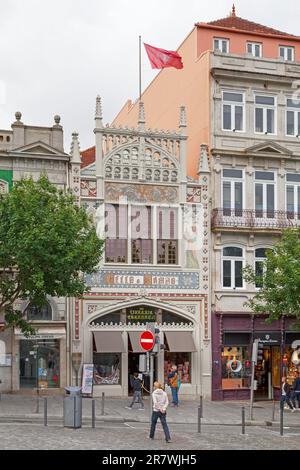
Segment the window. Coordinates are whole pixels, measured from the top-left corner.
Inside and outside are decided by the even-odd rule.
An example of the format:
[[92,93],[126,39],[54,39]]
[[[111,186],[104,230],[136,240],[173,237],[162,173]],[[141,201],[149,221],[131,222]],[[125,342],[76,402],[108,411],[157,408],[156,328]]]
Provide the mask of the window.
[[300,174],[294,174],[288,173],[286,176],[286,210],[290,219],[296,218],[300,219]]
[[33,304],[29,304],[26,309],[25,312],[26,317],[27,315],[27,320],[34,321],[51,321],[52,319],[52,310],[50,304],[47,302],[45,305],[41,306],[37,306]]
[[275,177],[273,172],[259,171],[255,171],[255,216],[260,218],[265,216],[269,218],[274,218],[275,202],[275,183],[274,181]]
[[236,92],[223,91],[222,96],[223,96],[222,103],[222,130],[239,131],[244,131],[244,94]]
[[246,45],[247,53],[252,55],[255,57],[261,57],[262,55],[262,44],[260,43],[251,42],[247,42],[247,47]]
[[223,287],[228,288],[243,288],[243,279],[242,275],[243,263],[243,250],[238,247],[227,247],[223,249]]
[[127,206],[123,205],[119,205],[107,204],[105,208],[105,262],[124,263],[127,261],[127,229],[128,225],[127,216]]
[[279,49],[279,53],[280,57],[287,61],[294,61],[294,47],[282,46],[280,46]]
[[276,134],[275,119],[275,112],[276,108],[275,97],[269,96],[255,95],[255,133]]
[[56,339],[46,340],[41,339],[37,340],[20,340],[20,388],[55,388],[60,386],[60,342]]
[[238,216],[242,216],[243,202],[243,170],[227,169],[223,169],[223,181],[222,185],[223,189],[223,211],[224,215],[229,216],[233,215]]
[[229,51],[229,40],[224,38],[214,38],[214,51],[220,51],[223,53],[228,53]]
[[117,385],[121,384],[121,353],[101,353],[93,352],[94,374],[94,385]]
[[166,350],[164,354],[164,375],[165,383],[168,383],[168,375],[171,371],[171,367],[175,364],[178,368],[178,372],[180,376],[180,380],[181,384],[184,383],[191,383],[191,353],[187,352],[170,352]]
[[157,239],[157,264],[178,264],[178,211],[174,208],[169,208],[159,208],[157,212],[157,226],[158,230]]
[[262,287],[262,279],[264,271],[264,263],[266,259],[266,248],[259,248],[255,250],[255,274],[257,278],[255,283],[255,287],[258,288]]
[[287,99],[286,123],[286,134],[290,136],[294,136],[299,137],[300,135],[300,100],[294,99]]
[[241,345],[238,339],[234,346],[226,345],[222,348],[222,389],[235,389],[250,388],[251,380],[251,366],[250,339],[250,335],[236,333],[231,336],[243,336],[247,337],[248,345],[249,346]]
[[153,262],[153,251],[152,246],[153,246],[151,230],[151,207],[147,206],[140,206],[132,207],[131,212],[131,241],[132,259],[132,263],[146,264]]

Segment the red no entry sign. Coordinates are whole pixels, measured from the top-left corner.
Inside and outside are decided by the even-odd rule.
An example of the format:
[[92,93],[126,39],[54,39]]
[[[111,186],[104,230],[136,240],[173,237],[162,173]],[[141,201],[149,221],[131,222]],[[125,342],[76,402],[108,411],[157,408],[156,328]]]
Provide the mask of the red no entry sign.
[[155,339],[153,333],[150,331],[146,331],[142,333],[140,337],[140,344],[143,350],[144,349],[145,351],[149,351],[153,349],[155,343]]

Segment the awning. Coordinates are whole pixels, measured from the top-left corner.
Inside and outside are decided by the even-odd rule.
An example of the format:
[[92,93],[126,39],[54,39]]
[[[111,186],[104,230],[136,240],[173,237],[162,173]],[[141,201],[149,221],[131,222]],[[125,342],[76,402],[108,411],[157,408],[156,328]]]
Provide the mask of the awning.
[[119,353],[126,352],[124,342],[122,336],[122,331],[98,331],[93,333],[95,341],[96,347],[97,352],[107,353],[114,352]]
[[169,351],[172,352],[192,352],[196,351],[196,348],[192,332],[182,331],[184,332],[176,332],[168,331],[166,332],[165,333],[166,337],[169,347]]
[[145,353],[145,352],[141,347],[139,341],[140,337],[142,332],[132,331],[130,331],[129,334],[130,340],[132,347],[132,351],[135,353]]

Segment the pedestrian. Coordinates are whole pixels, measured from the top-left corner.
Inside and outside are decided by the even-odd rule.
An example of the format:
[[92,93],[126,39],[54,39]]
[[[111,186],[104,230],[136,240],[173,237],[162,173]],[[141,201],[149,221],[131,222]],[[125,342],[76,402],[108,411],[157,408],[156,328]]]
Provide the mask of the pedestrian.
[[298,406],[298,410],[300,410],[300,376],[299,372],[297,376],[295,379],[293,384],[294,402],[293,404],[296,409],[296,401],[297,399]]
[[282,385],[280,403],[281,407],[283,407],[285,402],[287,405],[288,406],[284,408],[288,409],[289,408],[293,413],[295,410],[295,409],[292,404],[290,398],[291,390],[286,377],[282,377]]
[[172,406],[177,407],[179,402],[178,401],[179,381],[179,376],[176,365],[172,365],[171,370],[171,371],[168,375],[168,382],[171,389],[172,397]]
[[161,384],[158,382],[154,382],[154,390],[152,394],[153,408],[151,420],[151,426],[149,438],[154,439],[155,430],[158,419],[159,418],[161,422],[165,435],[165,439],[167,443],[171,442],[171,439],[166,419],[166,412],[169,402],[167,394],[163,389]]
[[132,383],[133,391],[134,392],[132,401],[130,405],[125,407],[132,410],[132,406],[133,408],[134,403],[140,403],[141,406],[140,409],[144,409],[144,404],[142,398],[142,381],[139,377],[138,373],[136,371],[133,375]]

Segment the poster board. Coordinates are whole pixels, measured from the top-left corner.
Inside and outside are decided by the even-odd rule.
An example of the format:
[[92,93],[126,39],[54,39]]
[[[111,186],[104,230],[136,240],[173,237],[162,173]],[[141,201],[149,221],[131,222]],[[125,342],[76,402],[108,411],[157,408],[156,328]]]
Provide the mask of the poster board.
[[92,395],[93,391],[93,385],[94,365],[92,364],[83,364],[82,379],[82,395]]

